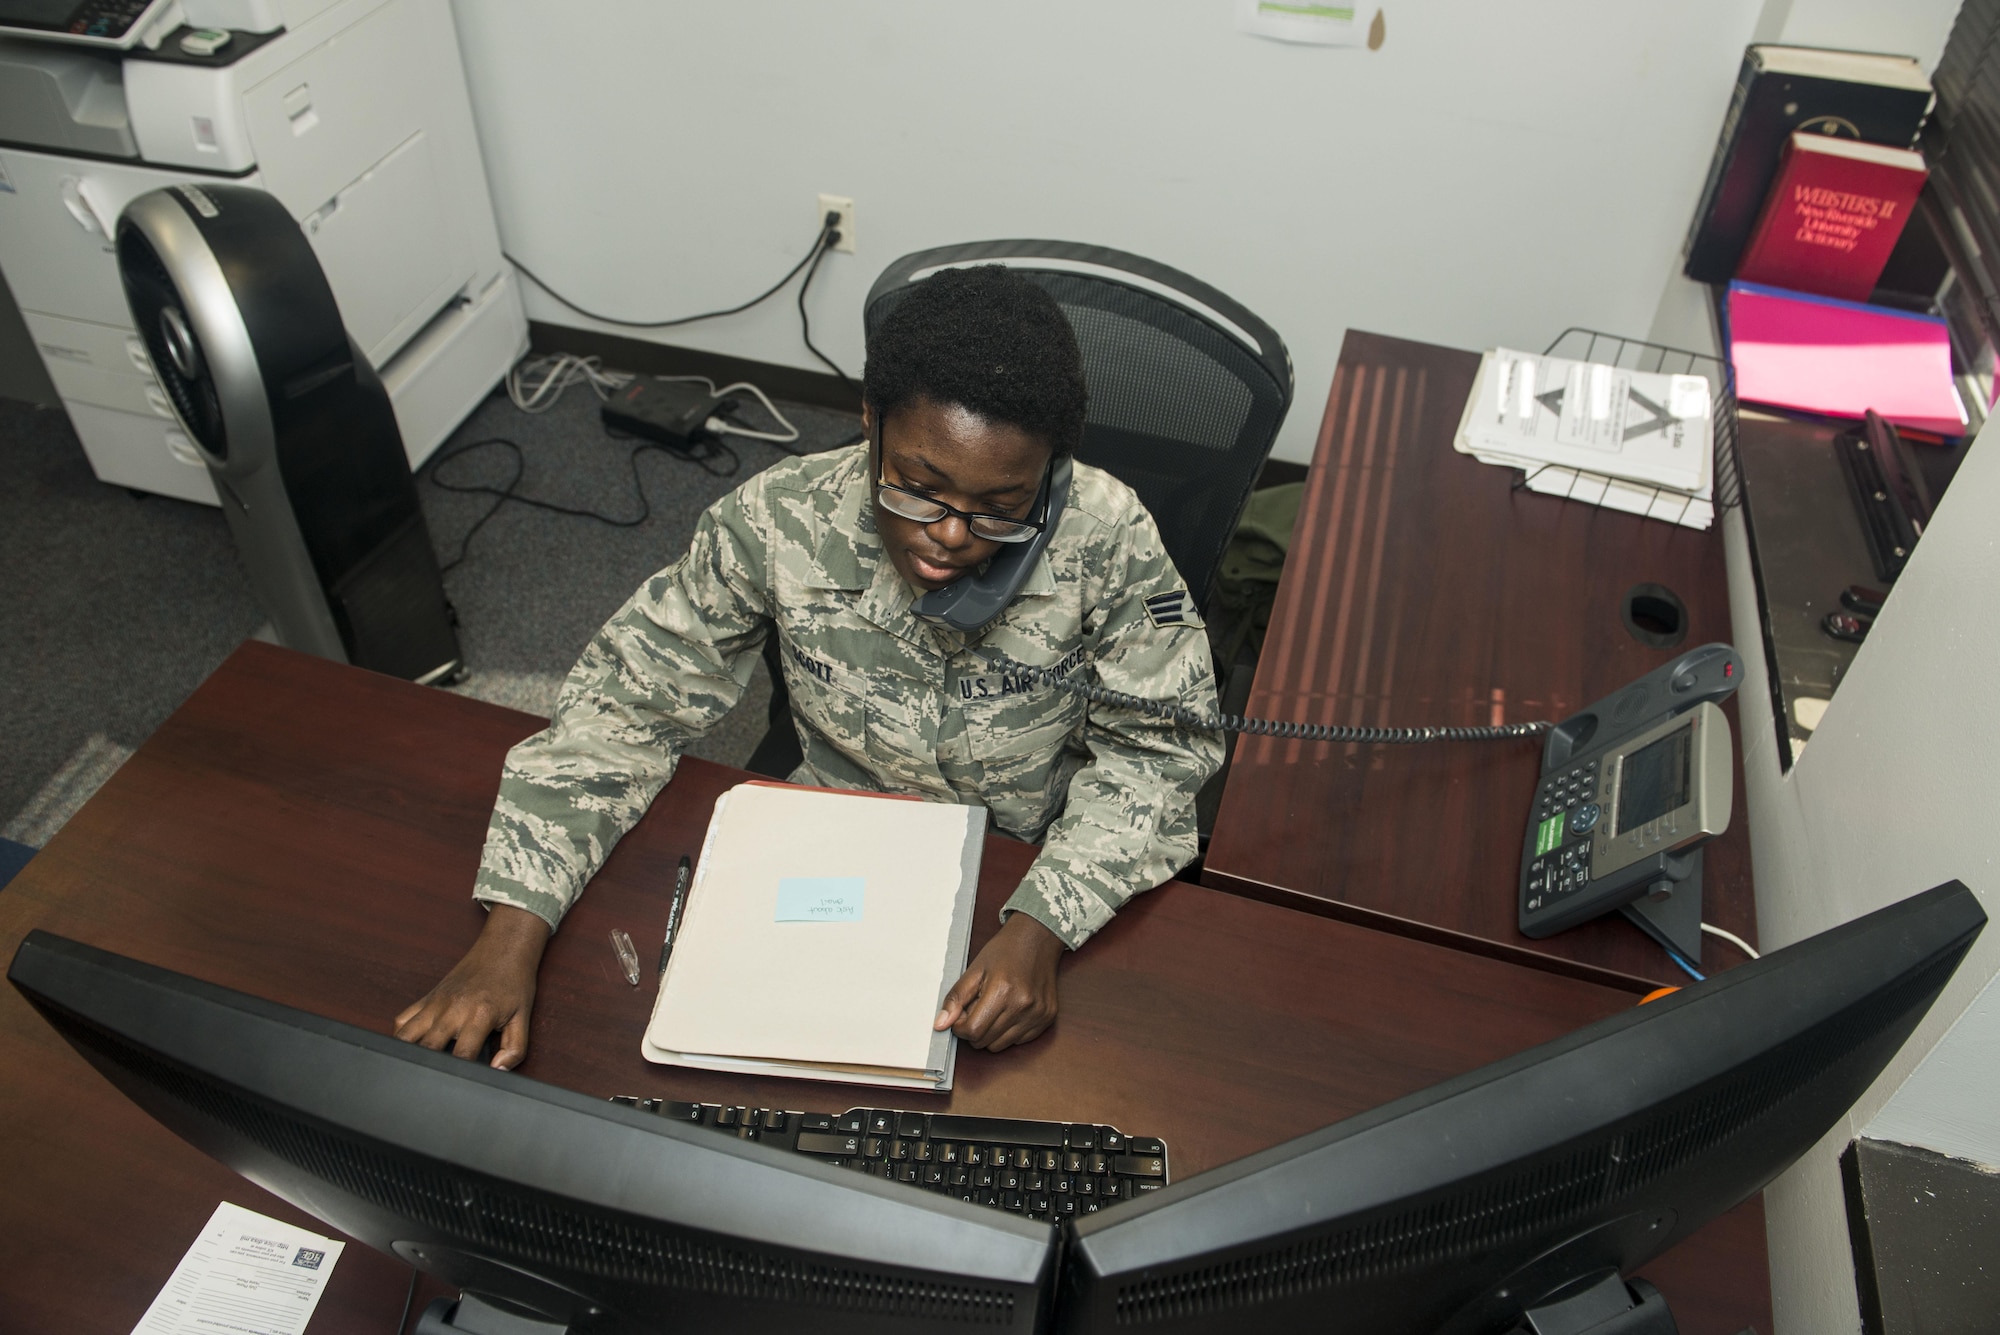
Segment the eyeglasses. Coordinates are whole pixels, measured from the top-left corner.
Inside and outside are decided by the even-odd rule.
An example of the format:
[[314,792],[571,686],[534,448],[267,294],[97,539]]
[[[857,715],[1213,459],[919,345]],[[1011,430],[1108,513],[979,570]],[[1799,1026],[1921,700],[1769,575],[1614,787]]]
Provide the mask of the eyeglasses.
[[878,501],[884,509],[900,517],[926,525],[954,516],[964,521],[972,534],[983,539],[1005,543],[1028,542],[1042,531],[1046,522],[1050,481],[1054,461],[1052,456],[1037,491],[1039,517],[1032,521],[996,515],[967,512],[887,482],[877,469]]

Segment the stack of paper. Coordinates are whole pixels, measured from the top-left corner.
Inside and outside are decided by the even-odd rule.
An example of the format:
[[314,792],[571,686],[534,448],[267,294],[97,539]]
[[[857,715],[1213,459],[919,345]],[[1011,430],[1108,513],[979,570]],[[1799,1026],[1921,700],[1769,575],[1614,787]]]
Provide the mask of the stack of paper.
[[931,1028],[945,995],[965,969],[985,825],[985,808],[753,782],[729,790],[718,800],[641,1051],[651,1061],[720,1070],[940,1090],[951,1088],[957,1040]]
[[1712,525],[1713,444],[1710,387],[1704,376],[1648,372],[1502,349],[1485,353],[1454,442],[1457,449],[1488,463],[1522,470],[1531,489],[1703,529]]

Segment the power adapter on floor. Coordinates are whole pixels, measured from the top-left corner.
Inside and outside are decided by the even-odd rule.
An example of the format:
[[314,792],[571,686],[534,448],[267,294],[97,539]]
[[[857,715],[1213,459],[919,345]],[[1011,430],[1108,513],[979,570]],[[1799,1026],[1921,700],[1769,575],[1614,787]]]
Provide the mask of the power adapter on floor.
[[660,443],[680,453],[692,453],[717,434],[707,425],[711,418],[726,414],[734,401],[708,394],[696,383],[636,379],[602,403],[601,414],[606,427]]

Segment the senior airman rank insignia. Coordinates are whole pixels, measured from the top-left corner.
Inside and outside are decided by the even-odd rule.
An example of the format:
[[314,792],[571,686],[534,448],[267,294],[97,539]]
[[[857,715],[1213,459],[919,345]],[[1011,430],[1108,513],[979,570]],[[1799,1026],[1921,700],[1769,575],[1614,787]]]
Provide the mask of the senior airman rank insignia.
[[1190,602],[1189,596],[1185,590],[1177,590],[1152,596],[1144,600],[1149,615],[1156,626],[1184,625],[1189,624]]

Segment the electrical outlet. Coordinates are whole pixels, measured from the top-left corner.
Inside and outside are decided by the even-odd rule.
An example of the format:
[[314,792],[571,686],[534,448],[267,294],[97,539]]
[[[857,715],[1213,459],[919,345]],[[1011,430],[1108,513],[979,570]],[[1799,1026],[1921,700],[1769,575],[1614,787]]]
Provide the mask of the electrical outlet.
[[852,198],[821,194],[817,196],[818,204],[817,218],[823,221],[830,211],[840,214],[838,226],[840,235],[833,249],[847,253],[855,253],[855,204]]

